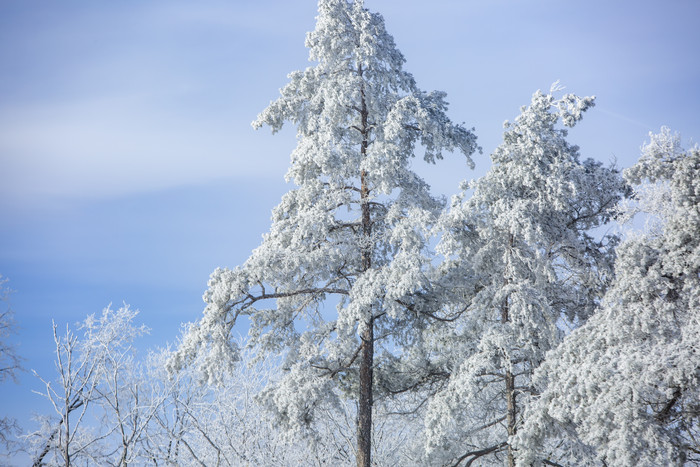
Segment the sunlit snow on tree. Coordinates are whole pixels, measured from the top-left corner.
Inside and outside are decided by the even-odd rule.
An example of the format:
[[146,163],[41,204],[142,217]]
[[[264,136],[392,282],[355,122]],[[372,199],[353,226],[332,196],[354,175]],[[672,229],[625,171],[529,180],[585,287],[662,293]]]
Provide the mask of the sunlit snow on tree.
[[443,214],[440,225],[444,232],[438,251],[444,255],[442,288],[449,291],[453,320],[447,325],[427,330],[433,341],[446,378],[444,389],[430,400],[426,421],[428,453],[431,459],[449,463],[476,461],[478,465],[513,465],[517,456],[509,441],[522,424],[522,407],[532,390],[531,375],[543,360],[546,352],[560,344],[563,334],[559,326],[563,322],[575,323],[589,317],[605,287],[612,266],[611,245],[595,240],[586,232],[608,221],[620,197],[624,186],[617,172],[591,160],[579,161],[578,148],[566,142],[567,131],[556,124],[572,127],[593,104],[593,98],[567,94],[559,98],[555,95],[559,89],[555,84],[549,94],[537,92],[513,123],[506,123],[503,142],[492,155],[493,166],[484,177],[463,187],[475,190],[470,198],[465,191],[453,199],[450,209]]
[[570,453],[582,465],[637,466],[700,464],[700,387],[698,383],[700,357],[700,149],[683,150],[678,136],[665,128],[645,145],[641,161],[624,173],[626,180],[637,186],[638,208],[663,208],[651,212],[660,222],[656,228],[635,234],[619,247],[615,282],[606,295],[604,307],[580,329],[574,332],[559,349],[550,355],[538,374],[538,385],[545,390],[531,410],[525,429],[519,434],[518,445],[524,454],[520,464],[525,466],[541,457],[543,441],[569,438],[577,441]]
[[[260,114],[253,126],[269,125],[275,132],[287,121],[297,126],[298,145],[292,154],[287,179],[299,186],[286,194],[273,212],[272,225],[262,244],[239,269],[218,269],[211,276],[204,315],[184,340],[171,366],[176,370],[198,354],[206,354],[199,368],[207,381],[218,381],[223,370],[235,363],[238,351],[231,340],[231,332],[240,316],[249,316],[251,325],[249,345],[263,352],[285,351],[285,374],[267,386],[261,397],[286,428],[300,432],[308,428],[318,407],[340,404],[341,394],[358,402],[357,465],[370,465],[372,401],[387,392],[385,381],[391,381],[393,392],[403,389],[395,374],[385,374],[385,363],[400,358],[402,348],[416,345],[416,331],[429,325],[432,319],[424,310],[424,297],[431,295],[429,238],[444,203],[430,195],[427,184],[409,168],[418,144],[424,148],[424,159],[429,162],[442,158],[443,151],[458,151],[469,157],[477,148],[473,133],[447,119],[445,93],[420,91],[411,75],[402,69],[404,60],[384,26],[383,18],[364,9],[362,1],[320,0],[316,29],[306,37],[313,67],[289,74],[290,81],[281,91],[281,97]],[[338,312],[334,317],[323,306],[330,301]]]

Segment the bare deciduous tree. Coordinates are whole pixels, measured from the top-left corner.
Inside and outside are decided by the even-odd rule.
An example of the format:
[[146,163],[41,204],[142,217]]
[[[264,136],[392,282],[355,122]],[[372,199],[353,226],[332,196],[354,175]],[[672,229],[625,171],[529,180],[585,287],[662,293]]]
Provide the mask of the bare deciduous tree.
[[[115,451],[119,453],[117,464],[125,465],[129,458],[129,450],[143,429],[143,424],[139,423],[138,391],[133,393],[134,387],[125,380],[131,361],[130,351],[132,341],[147,330],[143,327],[134,327],[132,322],[137,313],[126,306],[114,311],[109,307],[105,309],[100,317],[89,316],[80,327],[83,332],[82,341],[67,325],[65,334],[59,335],[57,325],[53,323],[53,337],[55,345],[55,364],[58,375],[54,381],[37,375],[45,387],[41,393],[51,404],[55,414],[50,417],[46,416],[41,419],[41,427],[27,436],[34,459],[34,465],[43,465],[48,462],[69,465],[80,460],[90,462],[109,463]],[[106,413],[102,425],[95,422],[100,408]],[[118,433],[120,442],[115,444],[111,438],[114,433]]]
[[[11,291],[7,286],[8,279],[0,275],[0,384],[10,380],[17,383],[17,373],[23,370],[21,365],[22,359],[18,354],[15,346],[10,340],[12,335],[16,333],[16,325],[14,319],[13,312],[9,304],[9,296]],[[4,447],[5,451],[9,453],[17,449],[16,438],[21,432],[18,422],[13,418],[5,416],[0,419],[0,446]]]

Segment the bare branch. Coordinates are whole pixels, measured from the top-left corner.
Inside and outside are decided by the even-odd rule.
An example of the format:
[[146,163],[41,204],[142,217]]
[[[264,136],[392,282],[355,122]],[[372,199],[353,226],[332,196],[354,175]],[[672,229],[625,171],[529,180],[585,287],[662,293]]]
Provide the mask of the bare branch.
[[452,467],[457,467],[468,457],[473,456],[465,465],[465,467],[469,467],[475,460],[481,457],[501,450],[508,445],[504,442],[497,445],[491,446],[491,447],[475,451],[471,451],[462,455]]

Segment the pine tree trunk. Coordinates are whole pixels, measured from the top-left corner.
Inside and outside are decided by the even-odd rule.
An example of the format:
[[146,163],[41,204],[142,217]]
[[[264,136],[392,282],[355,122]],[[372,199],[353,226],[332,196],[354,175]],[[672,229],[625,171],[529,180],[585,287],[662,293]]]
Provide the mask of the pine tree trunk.
[[509,440],[508,439],[507,462],[508,467],[515,467],[515,457],[514,452],[509,439],[516,434],[516,407],[514,383],[515,378],[511,371],[507,369],[505,378],[507,403],[507,428]]
[[[368,317],[363,324],[364,328],[361,335],[362,343],[362,349],[359,372],[359,386],[357,432],[357,467],[371,467],[371,445],[373,396],[372,392],[373,378],[374,334],[373,330],[374,322],[370,308]],[[369,205],[369,189],[366,178],[366,173],[363,169],[360,174],[361,182],[362,239],[361,262],[362,272],[368,271],[371,267],[371,256],[372,252],[371,239],[371,215]],[[364,87],[361,90],[361,132],[363,137],[361,145],[361,153],[363,160],[366,155],[369,142],[368,110],[366,105]],[[363,71],[361,65],[357,70],[361,78]]]
[[[516,434],[516,419],[517,411],[515,395],[515,377],[512,372],[510,366],[510,362],[507,363],[505,374],[505,386],[507,407],[506,420],[508,438],[507,445],[507,467],[515,467],[515,454],[509,439]],[[509,320],[509,303],[507,297],[503,304],[501,312],[501,320],[505,325]],[[512,233],[509,238],[509,247],[508,256],[512,250],[514,241]],[[509,281],[506,271],[506,285]],[[507,354],[505,358],[510,358]]]
[[371,319],[362,335],[362,352],[360,364],[360,390],[358,406],[357,461],[357,467],[369,467],[371,464],[371,447],[372,413],[373,397],[372,392],[373,368],[373,323]]
[[[507,406],[506,423],[508,437],[507,444],[507,467],[515,467],[515,456],[509,439],[516,434],[516,411],[515,388],[515,377],[509,367],[511,362],[506,362],[507,366],[505,372],[505,393]],[[503,324],[509,321],[509,310],[507,298],[501,308],[501,320]],[[506,354],[505,358],[509,358]]]
[[[371,463],[371,448],[372,414],[373,396],[372,392],[373,380],[374,332],[373,328],[374,322],[370,308],[368,319],[363,323],[364,329],[361,334],[362,348],[359,372],[359,386],[357,431],[357,467],[369,467]],[[369,270],[371,266],[371,250],[370,246],[371,224],[369,205],[367,201],[368,191],[365,181],[365,172],[363,171],[361,176],[362,182],[362,211],[363,239],[362,264],[363,272]]]

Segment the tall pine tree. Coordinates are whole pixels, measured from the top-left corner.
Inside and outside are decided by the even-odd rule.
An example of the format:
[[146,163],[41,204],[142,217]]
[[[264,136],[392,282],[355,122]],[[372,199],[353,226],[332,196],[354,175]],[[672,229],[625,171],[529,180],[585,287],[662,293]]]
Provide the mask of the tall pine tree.
[[652,135],[638,163],[625,171],[625,178],[636,187],[634,208],[647,213],[651,222],[645,231],[631,235],[619,248],[615,282],[606,295],[603,306],[585,325],[568,336],[563,345],[550,355],[538,373],[539,399],[530,408],[526,423],[517,440],[523,454],[520,465],[527,466],[547,458],[547,447],[575,440],[567,454],[581,465],[631,466],[700,465],[700,150],[697,146],[689,150],[681,148],[680,138],[664,128],[660,134]]
[[403,70],[404,59],[386,30],[382,17],[365,9],[362,1],[320,0],[316,27],[305,40],[314,66],[289,74],[290,81],[281,91],[281,97],[260,114],[253,126],[269,125],[276,132],[288,121],[297,126],[298,145],[292,154],[287,179],[297,185],[274,210],[271,229],[249,259],[238,269],[217,269],[210,278],[203,317],[193,326],[171,362],[175,369],[198,354],[203,375],[212,380],[223,367],[235,363],[237,350],[230,339],[232,329],[242,316],[250,317],[249,344],[264,352],[284,352],[286,372],[268,385],[262,397],[289,429],[302,429],[313,420],[314,408],[343,395],[357,401],[357,465],[370,466],[373,399],[379,395],[393,382],[390,391],[400,392],[396,375],[386,373],[433,317],[423,304],[431,294],[429,236],[444,203],[430,195],[428,185],[409,168],[418,145],[423,147],[423,158],[430,163],[442,158],[442,151],[459,151],[469,158],[477,149],[474,133],[448,120],[444,92],[421,92],[411,75]]
[[[430,400],[426,422],[428,451],[434,457],[450,463],[475,462],[479,465],[514,465],[517,456],[510,442],[522,422],[522,407],[531,391],[531,373],[540,365],[546,352],[559,344],[563,335],[560,326],[565,322],[574,323],[585,320],[595,306],[610,274],[610,248],[586,233],[608,220],[621,194],[623,183],[617,173],[590,159],[581,161],[577,147],[566,142],[567,130],[558,125],[574,126],[593,103],[593,98],[582,98],[569,93],[558,99],[555,85],[550,93],[537,92],[513,123],[506,123],[503,142],[492,155],[493,166],[483,178],[465,186],[465,192],[456,197],[440,223],[444,233],[438,250],[446,257],[442,281],[446,290],[452,290],[451,323],[446,327],[429,329],[436,346],[434,365],[441,365],[448,378],[440,392]],[[467,199],[467,189],[473,189],[473,195]]]

